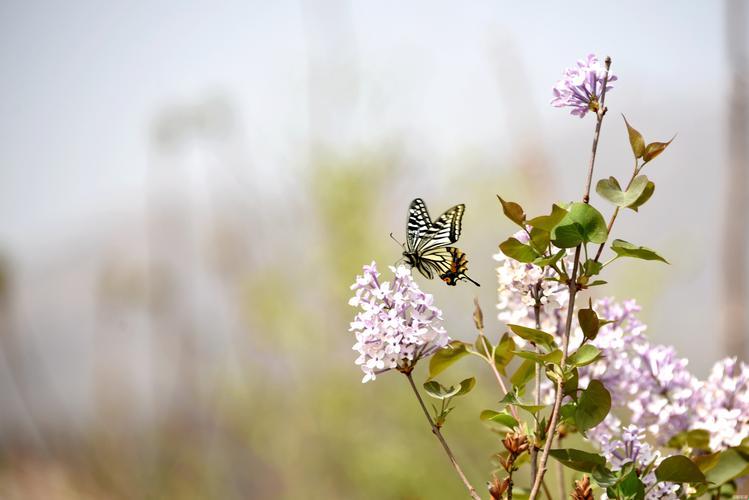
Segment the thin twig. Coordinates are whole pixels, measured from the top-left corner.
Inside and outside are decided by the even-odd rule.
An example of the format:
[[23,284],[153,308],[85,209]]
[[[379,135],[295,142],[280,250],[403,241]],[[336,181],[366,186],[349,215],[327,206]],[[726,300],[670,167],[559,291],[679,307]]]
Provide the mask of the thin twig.
[[[535,326],[537,330],[541,329],[540,313],[541,309],[540,295],[541,293],[541,283],[539,280],[534,287],[534,298],[535,300],[533,308],[535,319]],[[534,439],[531,443],[530,454],[530,459],[531,477],[535,478],[537,472],[538,454],[538,449]],[[535,396],[534,405],[540,405],[540,387],[541,367],[540,363],[535,363]],[[536,351],[538,352],[537,345],[533,344]]]
[[[559,377],[555,389],[555,399],[550,419],[546,442],[541,455],[538,470],[528,500],[536,500],[545,472],[549,454],[557,429],[561,404],[563,397],[563,377]],[[569,294],[569,301],[564,334],[562,340],[563,347],[560,365],[563,373],[565,368],[568,354],[569,340],[572,324],[577,287],[576,281],[582,244],[576,247],[572,273],[570,277],[568,286]],[[597,119],[594,136],[583,202],[588,204],[590,197],[590,191],[602,121],[606,112],[605,103],[606,90],[611,62],[610,56],[605,58],[605,72],[600,106],[597,111]]]
[[441,433],[440,429],[434,423],[426,407],[414,382],[410,372],[404,372],[417,399],[430,425],[432,430],[444,449],[453,467],[468,490],[471,497],[475,500],[481,500],[475,489],[468,480],[460,467],[447,443]]
[[[597,263],[599,260],[605,245],[608,240],[608,236],[610,233],[614,223],[620,210],[620,206],[617,206],[614,211],[608,223],[607,228],[607,232],[606,241],[600,244],[594,259]],[[635,178],[636,178],[640,171],[637,164],[637,159],[635,159],[635,168],[631,177],[624,191],[629,190]]]

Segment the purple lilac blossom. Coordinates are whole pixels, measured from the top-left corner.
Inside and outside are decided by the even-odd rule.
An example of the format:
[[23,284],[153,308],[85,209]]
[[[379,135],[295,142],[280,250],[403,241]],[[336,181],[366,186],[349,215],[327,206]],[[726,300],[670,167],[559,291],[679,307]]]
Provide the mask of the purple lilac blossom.
[[413,281],[410,269],[404,266],[389,268],[394,274],[392,281],[380,282],[375,262],[368,266],[363,266],[363,275],[357,276],[356,281],[351,287],[355,294],[348,303],[360,309],[351,323],[349,331],[355,332],[356,342],[352,348],[360,354],[355,362],[364,372],[363,383],[374,380],[377,374],[389,370],[413,365],[418,359],[428,356],[448,343],[450,339],[442,325],[442,311],[433,305],[433,296],[420,290],[418,284]]
[[[554,86],[553,91],[554,96],[551,101],[552,106],[559,107],[572,107],[571,114],[582,118],[591,110],[596,110],[602,94],[606,72],[604,64],[593,54],[589,54],[586,58],[577,61],[576,66],[566,69],[563,74],[563,78]],[[617,77],[609,72],[608,83],[616,81]],[[612,87],[607,84],[606,91],[610,91]]]
[[[659,444],[665,444],[673,436],[690,428],[694,416],[692,412],[698,400],[699,382],[687,369],[687,360],[678,357],[673,347],[650,344],[644,334],[646,327],[635,315],[641,308],[632,300],[617,304],[611,299],[603,299],[596,302],[595,307],[600,317],[613,322],[603,327],[592,344],[601,350],[603,359],[580,369],[581,384],[593,379],[601,380],[612,395],[612,406],[630,409],[629,422],[649,432],[656,437]],[[614,415],[609,415],[600,426],[591,431],[591,439],[597,441],[598,432],[609,433],[620,425]],[[578,331],[574,337],[581,339],[583,334]]]
[[728,447],[740,445],[743,440],[749,437],[749,365],[738,361],[735,357],[724,359],[715,364],[708,378],[702,385],[700,392],[701,397],[696,410],[696,421],[692,424],[691,428],[707,430],[710,434],[710,448],[715,451]]
[[[549,268],[545,271],[541,268],[532,264],[521,263],[499,252],[493,256],[498,263],[496,270],[498,281],[498,319],[507,324],[517,324],[529,327],[535,327],[534,299],[532,292],[536,285],[540,285],[540,301],[541,305],[540,318],[541,329],[555,334],[561,337],[564,321],[560,318],[564,313],[568,298],[567,288],[556,282],[544,279],[552,277],[553,273]],[[520,230],[512,236],[522,243],[528,243],[529,239],[527,232]],[[524,339],[516,338],[516,342],[521,345],[525,344]],[[552,251],[558,250],[552,246]]]
[[[660,452],[654,449],[645,440],[645,432],[635,425],[621,427],[619,432],[615,435],[607,434],[606,439],[601,446],[602,453],[610,465],[613,471],[617,471],[629,463],[633,463],[646,490],[645,500],[668,499],[678,499],[676,492],[678,485],[666,482],[658,483],[654,472],[655,468],[663,459]],[[604,492],[600,499],[610,498]]]

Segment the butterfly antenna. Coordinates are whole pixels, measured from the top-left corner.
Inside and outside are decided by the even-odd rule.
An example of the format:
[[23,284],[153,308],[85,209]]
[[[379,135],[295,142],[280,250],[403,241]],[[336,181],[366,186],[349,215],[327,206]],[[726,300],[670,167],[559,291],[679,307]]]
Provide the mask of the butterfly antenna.
[[468,276],[464,274],[463,273],[462,278],[466,279],[471,282],[475,285],[479,287],[480,287],[480,284]]
[[392,239],[397,243],[404,249],[405,249],[405,245],[397,240],[394,236],[392,232],[390,234],[391,239]]

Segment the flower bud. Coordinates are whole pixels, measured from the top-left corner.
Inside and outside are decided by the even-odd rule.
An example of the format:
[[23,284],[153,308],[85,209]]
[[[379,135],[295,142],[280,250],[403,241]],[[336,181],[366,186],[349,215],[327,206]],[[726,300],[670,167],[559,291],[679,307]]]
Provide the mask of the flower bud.
[[583,476],[582,480],[575,481],[575,487],[570,497],[574,500],[594,500],[594,496],[590,485],[590,481],[588,476]]
[[527,451],[529,446],[527,436],[523,434],[521,434],[514,432],[509,432],[503,440],[503,444],[510,454],[516,457],[526,451]]
[[490,494],[493,500],[501,500],[503,494],[509,488],[510,484],[510,478],[505,478],[502,482],[494,475],[491,482],[487,484]]

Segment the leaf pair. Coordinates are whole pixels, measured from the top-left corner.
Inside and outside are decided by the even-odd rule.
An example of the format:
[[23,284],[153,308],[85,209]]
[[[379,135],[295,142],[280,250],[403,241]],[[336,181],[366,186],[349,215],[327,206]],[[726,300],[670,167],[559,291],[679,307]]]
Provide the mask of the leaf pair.
[[646,163],[652,160],[663,152],[668,147],[675,137],[667,142],[653,142],[646,145],[643,136],[634,128],[629,124],[626,118],[622,115],[626,124],[628,132],[630,144],[634,155],[636,159],[642,158]]

